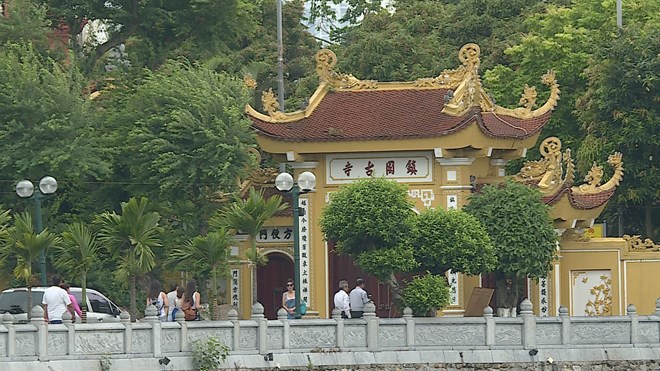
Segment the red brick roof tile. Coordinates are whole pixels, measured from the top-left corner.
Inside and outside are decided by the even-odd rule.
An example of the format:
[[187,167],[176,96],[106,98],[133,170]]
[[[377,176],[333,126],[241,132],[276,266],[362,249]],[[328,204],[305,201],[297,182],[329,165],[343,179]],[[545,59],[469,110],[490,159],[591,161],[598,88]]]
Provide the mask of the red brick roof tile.
[[522,119],[482,112],[477,107],[460,118],[442,113],[446,89],[406,89],[402,90],[329,91],[310,116],[294,122],[282,123],[269,123],[252,116],[253,125],[262,135],[286,141],[337,141],[399,139],[433,137],[448,135],[463,128],[475,120],[483,132],[490,137],[523,139],[533,135],[539,131],[550,118],[551,112],[532,119]]

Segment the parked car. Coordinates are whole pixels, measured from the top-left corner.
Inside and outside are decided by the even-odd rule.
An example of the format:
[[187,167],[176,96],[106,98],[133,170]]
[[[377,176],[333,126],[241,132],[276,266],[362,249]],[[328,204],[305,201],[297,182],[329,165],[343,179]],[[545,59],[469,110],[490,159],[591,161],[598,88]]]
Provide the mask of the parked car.
[[[87,317],[88,323],[103,322],[118,322],[121,311],[118,306],[101,293],[93,289],[87,288]],[[27,320],[27,296],[28,292],[27,288],[23,287],[4,290],[0,295],[0,314],[9,313],[15,315],[15,320],[23,322]],[[32,305],[41,305],[44,292],[48,287],[32,287]],[[82,289],[79,287],[71,287],[70,291],[74,296],[82,307]]]

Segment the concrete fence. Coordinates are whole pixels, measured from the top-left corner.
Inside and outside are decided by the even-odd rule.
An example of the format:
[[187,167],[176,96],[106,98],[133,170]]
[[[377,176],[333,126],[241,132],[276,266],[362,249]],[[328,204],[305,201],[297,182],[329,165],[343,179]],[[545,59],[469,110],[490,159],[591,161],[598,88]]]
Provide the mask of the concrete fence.
[[[516,318],[497,318],[490,307],[485,307],[483,317],[472,318],[452,317],[426,318],[413,317],[410,309],[406,307],[402,318],[376,318],[374,304],[368,305],[362,319],[342,319],[335,308],[332,319],[287,320],[282,309],[277,320],[265,320],[261,304],[255,303],[249,320],[239,320],[236,310],[230,310],[227,321],[209,321],[187,322],[177,315],[177,322],[158,322],[154,306],[147,307],[144,321],[131,323],[127,313],[122,313],[120,323],[73,324],[68,316],[61,325],[49,325],[43,322],[43,310],[37,306],[33,308],[31,323],[15,323],[12,314],[3,314],[0,326],[0,370],[22,370],[19,365],[34,364],[48,364],[50,370],[58,370],[57,365],[67,365],[66,361],[77,361],[76,369],[93,370],[101,358],[110,359],[120,370],[131,369],[191,369],[191,343],[214,336],[230,348],[230,357],[225,367],[234,368],[237,362],[244,367],[274,367],[275,363],[291,366],[303,366],[310,363],[344,365],[361,364],[528,362],[540,357],[567,361],[660,359],[660,298],[656,303],[656,312],[650,316],[638,316],[633,305],[628,306],[626,316],[591,317],[569,317],[566,307],[560,307],[558,317],[534,317],[531,303],[526,299],[521,305],[521,315]],[[166,358],[179,365],[167,368],[157,361]]]

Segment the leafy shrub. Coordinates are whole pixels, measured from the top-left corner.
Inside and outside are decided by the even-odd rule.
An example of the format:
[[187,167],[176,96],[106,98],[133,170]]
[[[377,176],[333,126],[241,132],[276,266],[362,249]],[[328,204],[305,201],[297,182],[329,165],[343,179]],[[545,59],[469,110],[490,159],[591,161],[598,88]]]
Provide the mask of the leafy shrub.
[[427,274],[423,276],[418,276],[406,285],[401,298],[402,307],[410,307],[415,316],[427,316],[430,311],[441,309],[448,305],[450,296],[449,289],[446,279],[443,275]]
[[229,353],[229,348],[223,344],[215,337],[210,337],[205,340],[198,339],[192,342],[192,351],[193,365],[197,371],[208,371],[217,370],[219,365],[223,361],[225,361]]

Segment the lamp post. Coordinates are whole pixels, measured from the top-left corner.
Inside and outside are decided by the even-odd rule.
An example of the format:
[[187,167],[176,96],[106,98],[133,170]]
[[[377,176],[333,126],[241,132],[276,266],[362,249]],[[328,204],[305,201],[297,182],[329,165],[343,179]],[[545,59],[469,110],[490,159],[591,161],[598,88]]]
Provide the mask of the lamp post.
[[294,318],[301,318],[300,309],[300,263],[299,218],[304,215],[304,211],[299,206],[299,195],[312,191],[316,184],[316,179],[314,174],[310,172],[304,172],[299,175],[297,182],[294,182],[292,175],[283,171],[276,177],[275,184],[277,189],[281,191],[287,192],[291,191],[293,204],[292,204],[294,224],[293,228],[294,246],[294,270],[295,292],[295,311]]
[[[54,193],[57,189],[57,183],[56,179],[50,176],[45,176],[40,180],[38,189],[35,191],[33,183],[29,180],[20,180],[16,186],[16,193],[22,198],[33,198],[35,210],[34,220],[37,234],[43,232],[42,216],[41,203],[41,199],[46,195]],[[46,273],[46,266],[45,251],[41,249],[39,256],[39,267],[41,278],[41,282],[42,286],[47,286]]]

